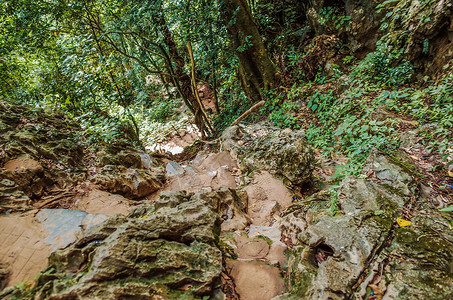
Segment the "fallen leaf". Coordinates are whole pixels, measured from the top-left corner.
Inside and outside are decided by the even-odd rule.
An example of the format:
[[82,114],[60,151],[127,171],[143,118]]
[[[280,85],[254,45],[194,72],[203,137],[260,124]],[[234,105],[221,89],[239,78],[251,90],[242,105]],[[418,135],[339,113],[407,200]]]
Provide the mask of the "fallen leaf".
[[448,175],[449,177],[453,177],[453,171],[448,171]]
[[404,219],[398,218],[397,217],[397,222],[400,227],[406,227],[412,225],[412,222]]

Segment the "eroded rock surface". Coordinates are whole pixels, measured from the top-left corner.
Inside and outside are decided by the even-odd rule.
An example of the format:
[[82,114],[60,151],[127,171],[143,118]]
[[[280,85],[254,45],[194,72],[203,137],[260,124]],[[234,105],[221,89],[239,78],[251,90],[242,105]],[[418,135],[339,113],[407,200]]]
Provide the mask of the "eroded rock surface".
[[74,208],[74,203],[86,190],[81,191],[80,185],[89,185],[91,180],[98,186],[90,189],[101,189],[114,194],[120,194],[130,199],[142,198],[156,191],[161,185],[163,170],[161,166],[161,161],[140,150],[135,149],[131,144],[123,141],[109,144],[99,142],[94,149],[86,149],[80,127],[77,123],[63,115],[50,113],[45,111],[0,100],[0,176],[0,214],[26,211],[38,207],[53,207]]
[[[168,192],[163,194],[152,206],[141,206],[127,217],[119,216],[113,218],[88,232],[84,237],[72,246],[63,251],[54,253],[49,259],[49,274],[40,276],[36,287],[30,292],[38,299],[71,299],[75,298],[94,299],[121,299],[125,298],[154,299],[190,299],[212,294],[219,284],[219,277],[222,270],[222,255],[216,244],[220,227],[220,218],[209,204],[192,194]],[[2,297],[13,298],[20,290],[10,290]]]
[[234,126],[226,129],[221,138],[224,149],[230,151],[234,157],[238,158],[240,165],[250,171],[261,170],[265,170],[274,175],[279,175],[287,178],[296,185],[305,183],[311,180],[312,172],[314,168],[314,157],[312,149],[307,143],[303,131],[297,131],[273,129],[272,128],[257,125],[249,127],[244,127]]
[[102,189],[112,193],[117,193],[129,198],[135,199],[136,198],[141,198],[157,191],[161,186],[161,184],[155,175],[151,171],[144,169],[140,169],[126,168],[122,166],[107,165],[100,169],[98,174],[93,177],[92,181]]
[[[442,237],[427,233],[433,228],[434,221],[428,225],[421,222],[428,219],[423,216],[412,218],[413,226],[401,228],[396,224],[397,218],[401,217],[409,203],[416,198],[415,189],[416,181],[411,172],[386,156],[375,152],[369,161],[366,170],[370,176],[367,180],[351,177],[344,179],[340,187],[338,201],[341,211],[334,216],[316,210],[314,206],[290,213],[282,219],[282,230],[288,241],[295,245],[289,258],[288,279],[293,288],[291,293],[281,298],[294,299],[342,299],[349,297],[362,300],[369,285],[380,284],[377,290],[389,299],[428,298],[445,299],[451,297],[450,287],[453,282],[453,277],[449,265],[452,259],[453,247]],[[438,223],[444,224],[439,217]]]

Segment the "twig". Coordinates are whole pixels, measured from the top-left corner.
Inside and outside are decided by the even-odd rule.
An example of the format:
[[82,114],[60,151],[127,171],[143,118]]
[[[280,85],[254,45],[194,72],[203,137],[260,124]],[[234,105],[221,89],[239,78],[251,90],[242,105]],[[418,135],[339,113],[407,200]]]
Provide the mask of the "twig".
[[73,196],[76,194],[73,192],[66,192],[51,198],[47,200],[37,208],[40,209],[44,208],[50,204],[51,204],[64,198],[68,196]]
[[259,108],[263,106],[264,106],[265,102],[266,101],[262,100],[254,105],[248,110],[245,112],[230,125],[230,126],[234,126],[236,125],[246,117],[254,111]]

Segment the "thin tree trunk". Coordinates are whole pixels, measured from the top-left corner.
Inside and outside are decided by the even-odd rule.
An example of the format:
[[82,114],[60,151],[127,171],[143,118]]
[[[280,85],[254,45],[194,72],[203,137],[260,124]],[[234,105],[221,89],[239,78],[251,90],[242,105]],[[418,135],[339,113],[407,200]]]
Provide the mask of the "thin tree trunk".
[[192,91],[192,81],[189,75],[184,72],[185,61],[179,54],[171,33],[163,16],[161,18],[161,25],[164,36],[164,42],[168,48],[169,52],[169,57],[176,63],[176,67],[174,71],[175,75],[180,83],[180,92],[184,99],[188,101],[192,107],[192,111],[194,114],[195,124],[198,128],[203,138],[211,134],[208,126],[207,126],[205,118],[203,114],[203,110]]
[[222,0],[223,3],[221,11],[223,20],[227,28],[235,53],[239,60],[239,73],[241,85],[244,91],[248,97],[256,101],[263,99],[261,91],[271,89],[278,85],[279,78],[276,67],[271,60],[266,50],[263,42],[252,16],[247,0]]
[[210,123],[203,104],[199,96],[195,73],[195,62],[192,48],[190,40],[187,44],[187,46],[191,62],[191,66],[192,84],[192,91],[196,98],[198,104],[200,108],[203,115],[204,120],[211,133],[215,132],[214,131]]

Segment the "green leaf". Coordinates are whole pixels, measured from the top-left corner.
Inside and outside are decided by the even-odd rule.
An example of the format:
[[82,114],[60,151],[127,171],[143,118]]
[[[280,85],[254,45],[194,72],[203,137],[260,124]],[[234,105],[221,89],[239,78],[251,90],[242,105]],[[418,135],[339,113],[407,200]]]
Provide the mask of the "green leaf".
[[444,208],[439,210],[439,211],[446,212],[452,212],[453,210],[453,205],[451,205],[449,206]]

